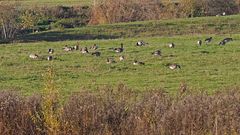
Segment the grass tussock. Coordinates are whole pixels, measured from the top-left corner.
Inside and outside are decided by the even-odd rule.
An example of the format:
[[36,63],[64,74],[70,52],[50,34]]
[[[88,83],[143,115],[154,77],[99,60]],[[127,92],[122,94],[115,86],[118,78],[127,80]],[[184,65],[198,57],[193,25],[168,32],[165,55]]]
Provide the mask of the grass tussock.
[[[148,134],[152,135],[157,134],[167,135],[172,134],[178,135],[181,134],[192,134],[196,135],[211,134],[240,134],[240,93],[239,88],[209,95],[205,93],[184,93],[176,98],[172,97],[160,90],[148,91],[141,93],[130,90],[121,83],[117,88],[106,87],[104,88],[98,88],[98,92],[83,92],[75,93],[67,99],[60,110],[60,113],[50,113],[46,110],[51,110],[52,108],[47,108],[42,105],[50,99],[44,99],[44,97],[34,96],[28,98],[24,98],[13,92],[0,91],[0,134],[87,134],[91,135],[100,134],[116,135],[125,134],[141,135]],[[34,114],[40,114],[37,123],[33,118]],[[46,116],[51,116],[52,118],[47,123]],[[56,101],[60,102],[57,98]],[[52,122],[53,124],[48,124]]]

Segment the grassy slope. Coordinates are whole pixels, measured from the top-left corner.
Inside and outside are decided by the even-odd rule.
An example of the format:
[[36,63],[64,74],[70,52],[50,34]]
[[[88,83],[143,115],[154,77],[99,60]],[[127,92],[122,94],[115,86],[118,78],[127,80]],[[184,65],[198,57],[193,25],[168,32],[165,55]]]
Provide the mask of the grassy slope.
[[32,34],[20,38],[21,40],[34,41],[52,41],[70,39],[106,39],[123,37],[125,38],[134,37],[138,37],[167,36],[197,34],[229,34],[240,33],[240,15],[232,15],[234,16],[216,17],[205,17],[189,19],[178,19],[158,21],[135,22],[131,23],[123,23],[107,25],[90,26],[81,28],[70,29],[64,30],[54,30],[46,32],[36,34]]
[[[181,19],[170,21],[157,22],[159,27],[152,28],[151,22],[140,22],[125,24],[120,24],[97,26],[91,26],[87,28],[80,28],[63,31],[60,35],[73,32],[83,35],[82,30],[87,30],[95,32],[100,28],[106,31],[116,31],[116,36],[118,32],[117,29],[128,32],[132,38],[109,40],[79,40],[81,46],[89,46],[95,43],[100,44],[100,49],[103,54],[100,58],[95,58],[89,55],[83,55],[78,52],[65,53],[61,49],[65,44],[72,45],[77,44],[77,40],[57,42],[47,42],[43,41],[35,43],[20,43],[12,45],[0,45],[0,89],[8,89],[15,88],[20,90],[26,94],[30,94],[38,91],[43,88],[43,80],[42,75],[46,70],[46,68],[52,65],[57,73],[57,83],[64,94],[68,94],[83,88],[94,90],[97,86],[118,84],[122,82],[135,89],[142,90],[150,88],[163,88],[172,93],[176,92],[181,82],[184,81],[192,88],[201,89],[206,89],[210,91],[216,90],[220,88],[240,85],[239,79],[240,71],[239,72],[240,62],[240,49],[239,45],[240,39],[240,34],[211,35],[214,39],[213,43],[208,46],[197,47],[195,42],[199,39],[203,39],[210,36],[207,31],[202,35],[189,35],[175,36],[167,37],[164,33],[162,37],[157,36],[158,29],[166,27],[162,30],[166,32],[170,22],[178,25],[179,31],[183,31],[186,35],[188,31],[192,31],[189,26],[193,25],[199,27],[209,20],[208,22],[215,21],[215,17],[211,18],[201,18],[191,19],[192,22],[199,22],[199,24],[195,23],[189,24],[187,20]],[[116,54],[108,50],[109,47],[117,47],[121,42],[124,43],[126,51],[123,53],[127,58],[126,62],[121,62],[111,65],[106,65],[105,61],[107,57],[112,56],[116,58],[120,54]],[[57,59],[52,62],[44,60],[30,60],[27,56],[31,53],[37,53],[46,59],[48,48],[53,48],[57,51],[54,55]],[[223,17],[221,23],[228,18],[236,18],[229,20],[231,29],[226,29],[224,26],[219,33],[238,33],[239,29],[234,26],[239,25],[232,22],[239,21],[239,16],[233,16],[229,17]],[[223,47],[218,47],[217,43],[226,36],[234,37],[234,41]],[[171,62],[182,64],[182,70],[171,71],[164,65]],[[149,34],[136,33],[133,37],[130,30],[131,25],[134,30],[138,25],[145,26],[138,29],[145,28]],[[147,35],[145,37],[141,37],[151,45],[140,48],[134,46],[135,42],[141,39],[137,37]],[[151,52],[160,48],[164,56],[159,58],[151,56]],[[132,66],[132,60],[137,59],[146,62],[146,66]],[[167,45],[170,41],[176,43],[177,47],[173,49],[168,48]],[[52,32],[46,32],[33,35],[37,38],[44,35]],[[208,26],[214,29],[221,25],[213,22],[214,26]],[[57,37],[50,37],[61,39],[61,36],[55,35]],[[152,34],[157,37],[147,37]]]

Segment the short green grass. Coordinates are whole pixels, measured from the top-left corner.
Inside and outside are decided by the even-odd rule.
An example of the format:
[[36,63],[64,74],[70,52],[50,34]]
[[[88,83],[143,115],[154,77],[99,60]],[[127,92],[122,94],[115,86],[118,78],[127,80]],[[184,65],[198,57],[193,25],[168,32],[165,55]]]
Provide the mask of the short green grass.
[[[0,89],[16,89],[28,95],[43,89],[44,86],[42,74],[46,72],[48,67],[53,67],[56,73],[56,82],[62,93],[67,94],[84,89],[91,90],[95,90],[97,86],[114,85],[121,83],[127,84],[125,85],[136,90],[157,89],[159,88],[164,89],[170,93],[175,93],[178,89],[181,82],[185,82],[191,89],[206,90],[210,92],[226,87],[240,86],[240,58],[240,34],[235,34],[231,36],[235,39],[225,46],[219,46],[217,45],[220,40],[229,35],[203,35],[185,36],[159,37],[132,38],[108,40],[90,40],[54,42],[22,43],[0,46]],[[72,52],[64,52],[61,48],[65,45],[75,45],[78,41],[81,47],[90,46],[95,43],[99,44],[102,56],[97,58],[90,55],[86,55],[82,54],[78,51]],[[210,36],[213,36],[214,40],[210,45],[206,46],[197,47],[196,43],[198,39],[203,39]],[[110,47],[118,47],[120,43],[124,44],[125,51],[121,54],[117,54],[109,50]],[[47,48],[55,48],[54,56],[56,59],[51,62],[45,60],[48,55]],[[171,70],[164,66],[168,63],[177,63],[182,66],[182,70]],[[135,46],[135,42],[142,39],[150,44],[148,46],[140,47]],[[29,53],[37,53],[44,59],[34,60],[28,58]],[[163,55],[162,57],[154,57],[150,53],[161,48]],[[106,57],[114,57],[118,63],[107,65],[106,63]],[[145,66],[135,66],[132,64],[134,59],[145,62]],[[120,55],[126,56],[126,61],[122,62],[117,61]],[[174,41],[176,48],[168,48],[167,44]]]

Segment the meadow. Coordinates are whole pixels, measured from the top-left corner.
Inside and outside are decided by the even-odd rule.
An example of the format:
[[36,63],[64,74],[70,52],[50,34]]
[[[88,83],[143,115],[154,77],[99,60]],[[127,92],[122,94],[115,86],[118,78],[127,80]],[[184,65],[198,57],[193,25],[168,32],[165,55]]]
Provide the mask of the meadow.
[[[44,88],[43,75],[49,67],[52,67],[56,73],[56,83],[63,95],[68,95],[73,92],[81,90],[95,90],[99,87],[103,87],[107,85],[112,86],[122,83],[135,90],[139,91],[143,91],[147,89],[163,89],[172,94],[177,92],[181,83],[186,83],[189,89],[206,90],[210,92],[228,87],[239,86],[239,68],[240,64],[239,60],[240,52],[239,42],[240,38],[239,32],[240,16],[236,15],[223,17],[205,17],[190,19],[179,19],[156,21],[137,22],[81,27],[83,28],[63,29],[58,29],[20,36],[16,42],[12,44],[0,44],[0,75],[0,89],[14,89],[20,91],[26,95],[30,95]],[[65,52],[61,49],[66,45],[73,46],[78,44],[82,47],[89,47],[96,43],[99,47],[99,51],[102,53],[101,57],[95,57],[90,54],[81,54],[80,51]],[[213,40],[209,45],[197,46],[197,41],[203,39],[212,36]],[[119,47],[122,42],[124,45],[124,52],[120,54],[114,52],[108,49],[114,47]],[[218,46],[218,43],[226,37],[231,37],[235,39],[224,46]],[[166,65],[169,63],[175,63],[180,64],[182,68],[177,70],[170,70]],[[48,52],[48,48],[52,48],[56,51],[53,55],[54,61],[47,61]],[[150,43],[146,46],[142,47],[135,47],[136,42],[141,40]],[[117,62],[116,64],[106,64],[107,57],[114,57]],[[162,51],[162,57],[152,56],[151,53],[159,49]],[[32,53],[36,53],[41,57],[37,60],[33,60],[28,57]],[[146,63],[142,66],[135,66],[132,64],[135,59]],[[119,55],[124,55],[127,60],[120,62],[119,60]],[[172,42],[176,44],[176,48],[169,48],[168,44]]]

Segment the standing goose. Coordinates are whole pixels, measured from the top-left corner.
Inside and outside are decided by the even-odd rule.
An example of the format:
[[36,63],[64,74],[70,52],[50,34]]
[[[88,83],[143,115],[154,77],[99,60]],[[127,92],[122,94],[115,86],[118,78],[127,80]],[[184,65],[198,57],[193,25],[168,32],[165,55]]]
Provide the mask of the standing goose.
[[116,53],[120,53],[123,52],[124,48],[123,49],[123,44],[121,42],[121,47],[119,48],[114,48],[114,50]]
[[161,51],[159,50],[152,52],[152,55],[157,56],[161,56]]
[[212,41],[212,37],[208,37],[210,38],[205,39],[206,44],[210,43]]
[[76,45],[72,48],[75,50],[79,50],[79,45]]
[[202,44],[202,40],[198,40],[197,43],[200,47]]
[[181,69],[181,66],[178,64],[167,64],[168,67],[172,70],[174,70],[178,68]]
[[175,46],[175,44],[174,43],[170,43],[168,46],[170,47],[168,48],[174,48]]
[[50,48],[49,47],[48,52],[49,54],[53,54],[54,53],[54,49]]

